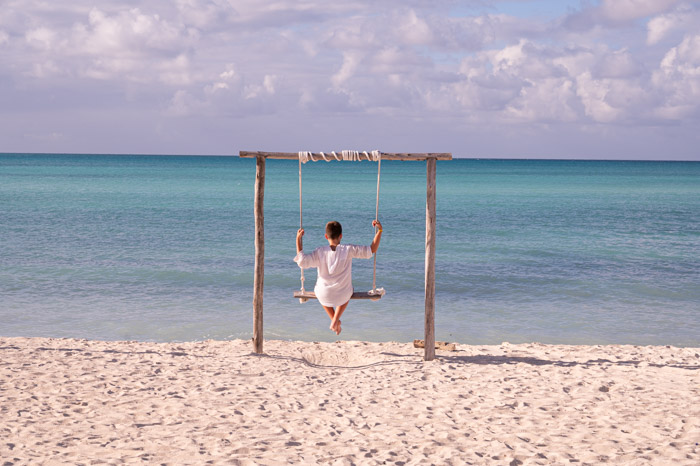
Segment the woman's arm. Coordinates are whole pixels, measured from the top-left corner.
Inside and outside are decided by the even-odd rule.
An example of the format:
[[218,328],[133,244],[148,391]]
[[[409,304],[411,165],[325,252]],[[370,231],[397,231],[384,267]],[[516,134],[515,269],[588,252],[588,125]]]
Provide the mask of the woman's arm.
[[381,223],[377,220],[374,220],[372,223],[377,229],[373,240],[371,244],[371,249],[372,253],[376,253],[377,250],[379,246],[383,230]]
[[304,234],[304,230],[300,228],[297,233],[296,240],[296,245],[297,253],[301,252],[303,250],[302,243],[302,238]]

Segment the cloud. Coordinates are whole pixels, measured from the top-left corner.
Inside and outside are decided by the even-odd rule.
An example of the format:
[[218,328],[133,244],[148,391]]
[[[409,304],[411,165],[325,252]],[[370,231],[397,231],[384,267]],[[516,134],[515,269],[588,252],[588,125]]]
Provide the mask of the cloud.
[[700,107],[700,35],[688,36],[677,46],[668,51],[661,62],[658,69],[653,73],[652,80],[655,86],[664,91],[665,95],[661,106],[655,111],[661,118],[677,120],[691,116],[696,116]]
[[89,59],[83,62],[83,73],[88,77],[99,79],[108,79],[118,77],[141,81],[158,81],[177,85],[191,81],[188,75],[188,50],[197,41],[197,32],[180,24],[175,24],[155,14],[147,14],[136,8],[110,15],[95,7],[89,12],[87,24],[78,22],[70,32],[71,49],[68,54]]
[[677,35],[686,32],[697,31],[700,27],[700,13],[688,3],[681,3],[678,7],[673,10],[654,17],[647,22],[647,37],[646,41],[647,45],[655,45],[659,43],[670,35]]
[[656,18],[651,19],[647,25],[648,34],[647,35],[647,45],[653,45],[661,41],[667,34],[670,31],[678,24],[678,17],[674,14],[668,14],[655,17]]
[[194,112],[201,109],[204,107],[204,103],[198,100],[187,91],[180,89],[175,92],[169,103],[167,110],[170,116],[180,117],[189,116]]
[[260,96],[266,95],[271,96],[275,94],[275,86],[276,76],[272,75],[264,75],[262,83],[258,84],[250,84],[245,86],[243,96],[246,99],[254,99]]
[[227,64],[224,70],[219,73],[214,79],[200,88],[182,89],[176,90],[168,103],[167,110],[169,117],[189,117],[201,115],[219,116],[223,115],[237,117],[250,116],[270,113],[275,107],[274,97],[276,93],[276,84],[279,78],[274,75],[265,75],[261,81],[254,81],[239,73],[233,64]]
[[[664,90],[649,83],[650,78],[627,49],[614,50],[602,45],[594,47],[566,47],[538,44],[522,39],[518,44],[505,47],[499,50],[481,52],[463,60],[460,68],[461,78],[456,82],[443,86],[441,92],[446,95],[442,99],[431,93],[433,100],[445,102],[451,111],[466,110],[488,112],[490,120],[505,123],[530,122],[550,123],[555,122],[603,123],[608,124],[645,120],[650,123],[654,117],[654,107],[663,98]],[[692,46],[683,46],[683,56],[689,55]],[[657,83],[663,82],[667,77],[657,79]],[[451,102],[449,94],[456,96]]]
[[[25,96],[33,96],[31,111],[50,113],[61,102],[63,112],[69,102],[103,112],[119,109],[128,121],[149,121],[174,128],[170,134],[190,131],[195,120],[208,127],[226,126],[227,119],[264,118],[287,122],[292,138],[306,129],[297,127],[305,120],[346,128],[346,118],[375,119],[373,125],[442,121],[446,131],[459,135],[467,128],[507,126],[524,135],[531,128],[562,126],[578,129],[696,124],[700,107],[697,54],[700,7],[697,2],[676,0],[607,0],[581,3],[581,7],[554,18],[520,16],[509,9],[512,2],[399,0],[335,2],[316,0],[174,0],[89,2],[81,0],[66,3],[35,0],[7,0],[0,12],[0,46],[6,66],[0,67],[0,99],[21,108]],[[61,129],[65,144],[71,143],[71,130]],[[51,128],[36,133],[51,134]]]
[[176,16],[179,22],[186,24],[201,30],[220,30],[230,23],[235,12],[230,2],[226,0],[175,0],[176,12]]
[[358,68],[363,57],[363,54],[358,51],[350,50],[343,53],[343,61],[340,68],[331,78],[332,83],[335,88],[339,88],[354,75]]
[[615,22],[626,22],[659,14],[667,11],[679,3],[679,0],[602,0],[601,4],[598,8],[599,13],[604,19]]
[[589,4],[580,11],[576,11],[566,16],[563,20],[563,24],[571,30],[582,31],[598,28],[602,26],[611,27],[627,26],[635,21],[664,13],[669,11],[681,1],[679,0],[601,0],[600,4]]
[[56,33],[53,31],[45,27],[40,27],[26,32],[25,38],[28,44],[36,49],[45,50],[50,50],[54,45],[56,38]]
[[609,53],[603,53],[591,69],[592,73],[599,78],[617,78],[621,79],[628,78],[633,78],[639,75],[642,71],[642,66],[627,48],[619,50],[613,51]]
[[597,122],[607,123],[616,120],[621,114],[621,109],[615,107],[608,102],[607,98],[611,90],[608,82],[604,80],[594,80],[589,73],[583,73],[577,77],[577,94],[580,98],[585,110],[585,114],[593,120]]
[[403,42],[410,45],[423,45],[432,43],[434,39],[432,29],[427,23],[425,19],[418,16],[415,11],[411,9],[403,15],[396,27],[396,32],[397,36],[402,38]]
[[95,7],[88,15],[88,25],[78,24],[74,30],[76,42],[83,42],[84,50],[89,53],[100,54],[123,53],[127,51],[132,53],[145,50],[160,51],[164,53],[171,53],[182,46],[183,37],[187,34],[182,25],[176,25],[162,18],[157,14],[143,14],[139,8],[122,11],[114,15],[109,15]]

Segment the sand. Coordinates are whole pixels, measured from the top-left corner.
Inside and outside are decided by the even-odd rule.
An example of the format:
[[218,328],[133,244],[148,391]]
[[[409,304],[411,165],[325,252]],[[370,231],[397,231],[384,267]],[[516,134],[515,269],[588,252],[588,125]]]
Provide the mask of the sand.
[[423,363],[421,351],[406,343],[339,342],[335,343],[265,341],[266,355],[253,355],[249,341],[212,341],[185,343],[104,342],[80,340],[0,337],[0,465],[21,464],[394,464],[700,464],[700,348],[616,346],[577,346],[530,344],[487,346],[458,345],[455,352],[438,351],[437,360]]

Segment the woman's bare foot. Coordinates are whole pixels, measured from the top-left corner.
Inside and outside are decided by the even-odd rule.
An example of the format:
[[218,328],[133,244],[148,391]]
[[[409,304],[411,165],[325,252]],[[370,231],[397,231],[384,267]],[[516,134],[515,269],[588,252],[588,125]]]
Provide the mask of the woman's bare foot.
[[341,331],[341,322],[342,321],[338,320],[334,322],[333,321],[331,322],[330,329],[336,333],[336,335],[339,335]]

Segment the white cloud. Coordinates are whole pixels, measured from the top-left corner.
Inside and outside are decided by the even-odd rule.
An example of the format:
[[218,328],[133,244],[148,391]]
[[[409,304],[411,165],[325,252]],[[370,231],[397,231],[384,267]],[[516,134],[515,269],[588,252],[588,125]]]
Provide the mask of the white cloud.
[[577,94],[580,98],[585,110],[585,114],[595,121],[604,123],[614,121],[621,113],[620,109],[610,105],[607,99],[610,88],[607,81],[603,80],[594,80],[590,73],[586,72],[577,77]]
[[243,97],[246,99],[254,99],[261,96],[271,96],[275,94],[275,85],[276,77],[273,75],[265,75],[261,84],[255,83],[246,85],[243,92]]
[[224,0],[176,0],[175,3],[180,21],[200,29],[217,28],[221,27],[230,19],[234,12],[231,2]]
[[592,70],[596,77],[605,78],[633,78],[641,73],[641,68],[630,51],[625,49],[604,53],[599,58]]
[[661,41],[666,35],[670,31],[678,24],[678,18],[676,14],[667,14],[653,18],[648,22],[647,27],[648,32],[647,37],[647,45],[653,45]]
[[190,84],[192,81],[192,77],[190,71],[190,60],[187,55],[183,53],[172,59],[166,59],[161,61],[157,66],[159,79],[162,83],[174,86],[184,86]]
[[338,25],[330,30],[329,36],[326,42],[330,46],[336,49],[343,49],[364,50],[373,49],[383,42],[382,37],[379,35],[376,27],[367,28],[372,24],[371,20],[364,20],[355,19]]
[[409,48],[394,46],[389,46],[378,49],[368,60],[369,70],[362,70],[365,72],[369,71],[378,75],[404,75],[411,74],[416,70],[427,70],[433,65],[430,59],[416,52],[413,48]]
[[276,93],[276,84],[279,78],[274,75],[266,75],[259,81],[247,77],[236,71],[236,67],[232,64],[227,64],[224,70],[217,74],[215,78],[199,88],[179,89],[173,94],[168,104],[167,109],[169,116],[177,117],[226,115],[233,116],[250,116],[263,113],[268,113],[274,105],[273,99]]
[[665,92],[664,103],[657,109],[657,113],[660,117],[668,119],[681,119],[697,113],[700,106],[700,35],[688,36],[677,46],[668,51],[661,62],[659,68],[653,74],[653,82],[657,87]]
[[162,18],[157,14],[144,14],[138,8],[122,11],[114,15],[109,15],[96,8],[90,11],[87,25],[80,23],[75,26],[73,33],[74,45],[81,47],[82,51],[89,54],[101,56],[108,55],[136,55],[147,52],[155,52],[167,55],[176,54],[189,44],[189,41],[195,38],[195,32],[187,29],[182,25],[176,25]]
[[595,48],[543,46],[525,40],[498,50],[479,53],[463,60],[460,69],[463,78],[454,84],[443,86],[443,99],[431,92],[432,102],[442,102],[454,111],[454,103],[450,103],[447,93],[454,92],[455,101],[465,109],[488,112],[490,120],[505,123],[528,122],[579,122],[614,123],[651,118],[658,90],[645,89],[646,78],[627,49],[613,50],[600,45]]
[[679,3],[679,0],[602,0],[600,7],[600,12],[605,19],[616,21],[629,21],[654,15],[667,11]]
[[184,90],[177,90],[171,99],[167,108],[167,111],[170,116],[180,117],[189,116],[194,112],[203,107],[203,103]]
[[468,51],[479,50],[497,40],[497,30],[507,30],[512,23],[508,17],[503,15],[483,15],[485,16],[453,17],[429,16],[427,20],[430,26],[433,39],[431,45],[439,49],[452,50],[464,50]]
[[354,50],[343,52],[343,60],[342,65],[338,71],[331,78],[332,85],[336,88],[341,88],[345,82],[353,76],[357,70],[363,58],[364,53]]
[[581,2],[584,6],[580,11],[576,11],[564,17],[562,23],[570,31],[587,31],[594,34],[605,32],[605,28],[619,29],[629,27],[639,20],[663,14],[672,11],[682,0],[601,0],[598,4],[591,2]]
[[233,64],[227,64],[225,70],[218,74],[218,78],[212,83],[204,86],[204,92],[208,95],[212,95],[220,91],[231,89],[233,88],[240,89],[242,81],[240,75],[236,73]]
[[574,84],[570,78],[559,77],[543,79],[530,86],[523,87],[517,99],[513,99],[506,109],[504,116],[512,118],[517,121],[542,122],[572,122],[577,120],[578,116],[576,107],[577,102]]
[[32,47],[43,50],[49,50],[53,47],[56,40],[56,33],[47,27],[38,27],[27,32],[25,36],[27,43]]
[[26,74],[32,77],[41,79],[63,74],[61,69],[51,60],[47,60],[39,63],[34,63],[31,70]]
[[341,121],[351,115],[370,118],[380,116],[386,121],[427,120],[450,117],[445,129],[460,135],[466,124],[523,128],[561,124],[573,128],[667,124],[667,119],[697,123],[700,104],[698,69],[700,6],[694,1],[658,0],[606,0],[582,3],[580,10],[552,19],[514,16],[505,9],[512,2],[466,2],[414,0],[330,2],[319,0],[155,0],[148,2],[106,0],[99,3],[78,0],[65,4],[35,0],[7,0],[0,12],[0,45],[4,61],[0,75],[9,85],[0,90],[0,97],[20,102],[17,92],[27,88],[50,108],[52,95],[68,93],[79,108],[83,88],[95,93],[84,97],[87,106],[118,106],[156,121],[165,115],[169,122],[196,118],[213,124],[250,115],[272,115],[286,122],[294,114],[290,128],[305,114],[310,120],[321,114],[333,117],[322,122]]
[[137,8],[119,8],[105,2],[101,8],[89,8],[85,5],[62,9],[57,6],[40,3],[34,5],[33,17],[26,13],[20,14],[21,7],[15,4],[0,17],[0,27],[4,26],[3,22],[13,22],[12,27],[21,31],[23,27],[24,45],[16,43],[12,51],[16,58],[12,66],[22,74],[45,80],[51,76],[68,76],[104,80],[123,80],[146,83],[157,82],[181,85],[191,81],[187,68],[190,59],[187,55],[198,40],[197,30],[165,18],[159,13],[146,13]]
[[433,42],[433,35],[430,27],[425,20],[419,17],[414,10],[409,10],[400,20],[396,26],[396,32],[398,36],[402,38],[405,44],[414,45],[426,45]]
[[685,2],[680,4],[673,10],[651,18],[647,24],[647,45],[655,45],[662,41],[671,35],[680,34],[696,31],[700,28],[700,13],[697,8],[694,8],[691,2]]
[[271,95],[276,93],[275,92],[275,82],[277,81],[277,77],[274,75],[265,75],[263,81],[263,87],[267,93]]

